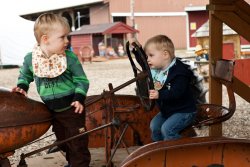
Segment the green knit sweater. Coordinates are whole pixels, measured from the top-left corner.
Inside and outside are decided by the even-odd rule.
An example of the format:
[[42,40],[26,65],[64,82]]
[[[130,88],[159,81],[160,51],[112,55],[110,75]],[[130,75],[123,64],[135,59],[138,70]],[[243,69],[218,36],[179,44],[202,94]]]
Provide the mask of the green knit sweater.
[[67,63],[67,67],[66,71],[61,74],[61,75],[54,78],[40,78],[36,76],[33,72],[32,61],[32,53],[29,53],[25,56],[23,65],[20,69],[20,74],[18,80],[17,86],[23,89],[27,92],[29,88],[30,83],[35,80],[36,86],[37,86],[37,90],[41,98],[48,108],[55,111],[62,111],[70,108],[70,104],[74,101],[78,101],[83,104],[89,87],[89,82],[83,70],[82,66],[77,57],[73,52],[66,50]]

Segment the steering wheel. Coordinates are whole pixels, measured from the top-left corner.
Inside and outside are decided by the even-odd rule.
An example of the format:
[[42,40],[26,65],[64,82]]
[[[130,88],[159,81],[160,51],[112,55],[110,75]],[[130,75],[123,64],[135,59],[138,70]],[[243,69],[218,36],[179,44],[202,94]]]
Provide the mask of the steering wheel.
[[[155,100],[153,100],[149,99],[149,91],[150,89],[154,89],[154,86],[152,77],[149,66],[147,62],[147,57],[143,49],[140,47],[134,42],[132,44],[133,48],[132,51],[130,51],[130,44],[128,41],[126,44],[126,51],[132,67],[134,74],[135,77],[137,77],[139,73],[145,73],[146,75],[146,77],[139,79],[136,80],[136,92],[138,97],[139,95],[140,100],[146,111],[149,111],[153,109],[155,102]],[[137,62],[140,66],[140,69],[136,66],[133,59],[132,60],[131,52],[134,54],[135,58]]]

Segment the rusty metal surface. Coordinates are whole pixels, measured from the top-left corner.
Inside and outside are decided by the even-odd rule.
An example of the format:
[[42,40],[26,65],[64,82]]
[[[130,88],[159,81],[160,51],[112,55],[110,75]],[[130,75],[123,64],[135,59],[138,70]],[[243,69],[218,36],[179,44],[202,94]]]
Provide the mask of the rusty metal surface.
[[[128,123],[129,125],[123,140],[126,146],[132,146],[146,144],[151,142],[151,133],[149,128],[149,124],[154,115],[159,111],[156,107],[151,111],[147,112],[141,105],[140,99],[136,96],[130,95],[114,95],[115,99],[113,103],[114,107],[114,117],[118,117],[121,123]],[[86,123],[87,129],[92,129],[97,127],[103,124],[106,119],[106,110],[107,104],[104,99],[99,101],[86,107]],[[89,147],[104,147],[105,142],[105,130],[101,130],[93,133],[89,135],[90,139],[89,140]],[[121,131],[124,127],[119,127],[121,128],[115,129],[114,135],[115,140],[117,141]],[[88,96],[86,102],[94,97],[96,96]],[[109,137],[111,136],[106,136]]]
[[0,118],[1,116],[0,123],[0,155],[8,155],[7,152],[11,152],[38,138],[44,134],[49,128],[51,124],[51,120],[52,118],[50,113],[43,103],[27,98],[22,95],[16,93],[12,93],[8,90],[0,88]]
[[217,80],[225,86],[226,86],[228,95],[229,103],[228,107],[226,107],[214,104],[201,104],[197,105],[197,110],[198,116],[197,114],[196,122],[194,126],[198,127],[201,126],[208,126],[213,124],[220,123],[229,119],[232,117],[236,110],[236,103],[234,94],[233,90],[231,86],[231,82],[229,82],[217,79]]
[[250,140],[241,139],[206,137],[199,137],[197,138],[185,138],[178,140],[158,142],[146,145],[135,151],[131,154],[121,163],[120,167],[147,167],[158,166],[156,167],[165,166],[177,167],[184,166],[202,166],[206,167],[213,164],[222,165],[226,167],[244,166],[250,166]]

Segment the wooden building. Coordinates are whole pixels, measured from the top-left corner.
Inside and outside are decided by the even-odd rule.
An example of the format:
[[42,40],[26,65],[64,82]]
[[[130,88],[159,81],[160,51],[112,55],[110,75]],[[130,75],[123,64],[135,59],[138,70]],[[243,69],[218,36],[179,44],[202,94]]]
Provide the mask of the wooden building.
[[[147,39],[155,35],[160,34],[164,34],[170,37],[173,41],[177,49],[184,49],[189,48],[189,42],[188,44],[190,34],[188,32],[188,17],[187,13],[184,9],[191,6],[203,6],[204,9],[206,4],[208,4],[208,0],[190,0],[181,2],[173,0],[157,0],[153,1],[133,0],[88,0],[70,5],[57,5],[61,7],[54,7],[48,2],[47,8],[36,11],[28,9],[19,14],[23,17],[31,20],[35,20],[41,13],[47,12],[51,12],[58,13],[67,18],[71,26],[72,31],[84,25],[93,25],[107,23],[111,23],[119,21],[124,23],[140,31],[137,35],[138,40],[143,44],[145,43]],[[34,7],[39,4],[35,3],[30,5]]]
[[[185,7],[185,11],[187,12],[187,24],[189,28],[188,27],[187,34],[187,44],[188,42],[187,48],[190,49],[194,48],[197,44],[198,45],[201,38],[199,38],[198,42],[196,38],[198,36],[196,35],[192,35],[197,33],[197,31],[200,31],[198,35],[201,37],[200,34],[205,28],[207,38],[207,42],[208,42],[209,34],[208,24],[209,14],[208,9],[207,11],[206,6],[188,6],[190,7]],[[250,47],[250,45],[249,41],[248,41],[234,31],[234,35],[232,34],[230,34],[240,39],[237,39],[237,43],[235,40],[235,44],[238,44],[235,47],[236,54],[239,56],[242,49],[249,49]],[[223,27],[224,31],[223,34],[225,34],[224,45],[225,47],[229,47],[229,46],[232,41],[230,42],[229,43],[227,39],[229,35],[229,39],[231,38],[229,34],[232,29],[227,25],[224,23]],[[203,26],[203,27],[201,30],[200,28]]]
[[117,53],[118,45],[121,44],[124,46],[125,42],[127,39],[127,35],[137,33],[138,31],[127,25],[121,22],[115,22],[113,23],[100,24],[92,25],[84,25],[82,26],[77,30],[70,33],[71,39],[71,45],[73,49],[76,54],[79,52],[79,48],[85,46],[92,46],[96,56],[97,54],[98,56],[98,44],[103,41],[103,42],[106,46],[110,46],[114,48]]
[[[183,49],[194,50],[196,45],[196,41],[192,34],[203,24],[208,20],[209,13],[206,7],[207,4],[209,4],[209,0],[188,0],[184,1],[168,0],[142,1],[144,0],[87,0],[83,1],[76,1],[79,3],[71,2],[74,5],[63,4],[58,7],[54,7],[48,2],[47,8],[35,11],[28,9],[19,14],[23,17],[34,21],[41,13],[48,12],[53,12],[58,13],[69,19],[72,31],[75,30],[83,25],[93,25],[107,23],[111,23],[120,21],[140,31],[137,37],[141,44],[144,44],[148,38],[158,34],[164,34],[170,37],[173,41],[177,49]],[[250,48],[249,42],[245,38],[240,37],[241,48]],[[31,6],[39,5],[35,1]],[[249,4],[250,0],[244,1]]]
[[[228,26],[225,24],[223,24],[223,58],[231,59],[236,58],[240,58],[241,47],[240,46],[240,35],[238,34]],[[192,37],[196,39],[196,45],[201,45],[203,49],[204,48],[209,48],[209,23],[207,20],[193,35],[192,33]]]

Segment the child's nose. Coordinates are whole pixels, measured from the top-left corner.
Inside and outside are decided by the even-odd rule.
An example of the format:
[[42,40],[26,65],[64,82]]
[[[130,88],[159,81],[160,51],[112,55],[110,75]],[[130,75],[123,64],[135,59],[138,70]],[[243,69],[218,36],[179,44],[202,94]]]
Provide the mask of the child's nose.
[[65,42],[68,43],[69,42],[68,38],[65,38]]

